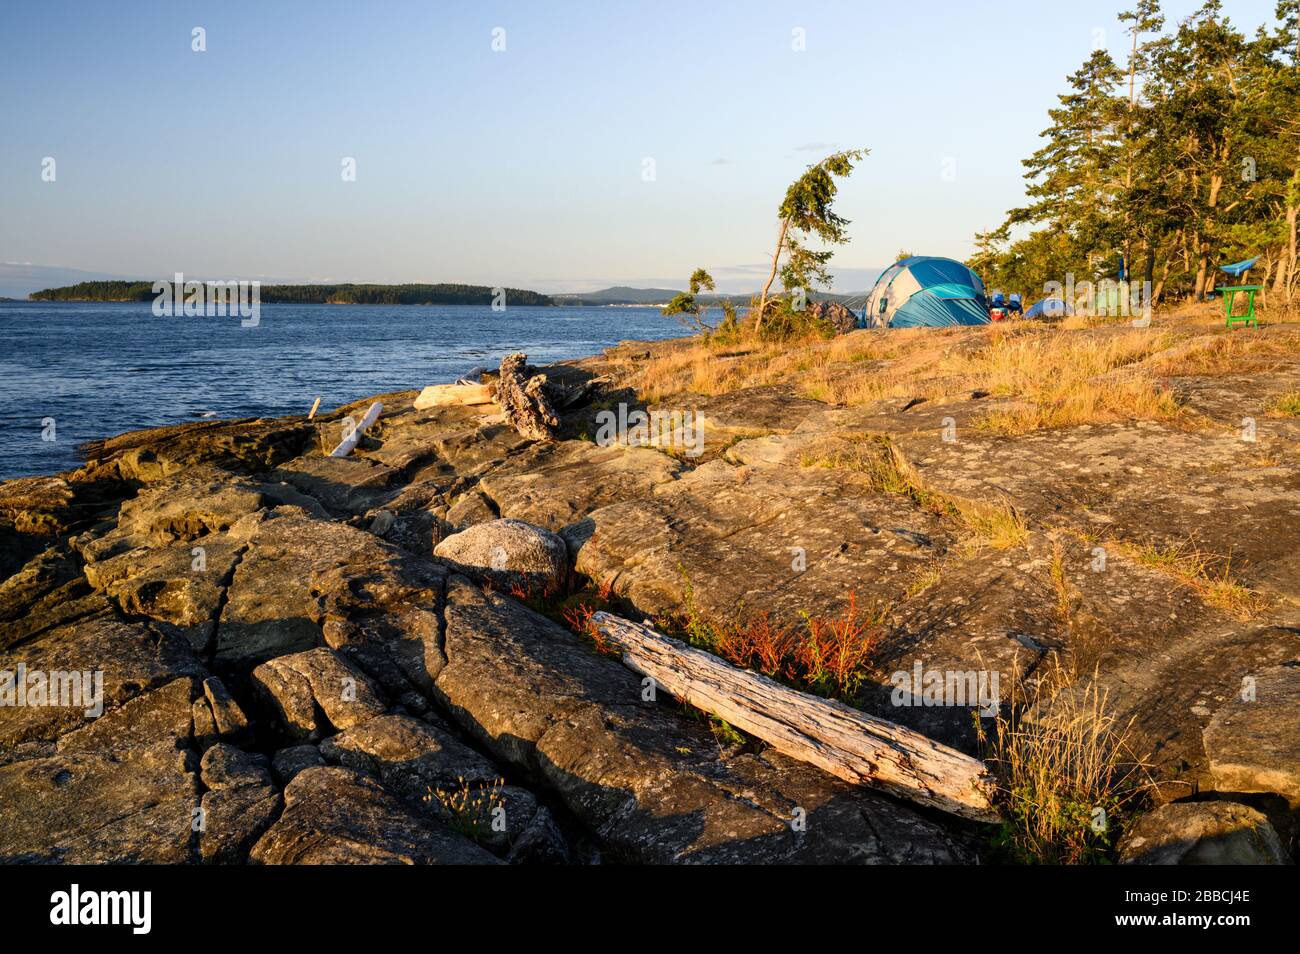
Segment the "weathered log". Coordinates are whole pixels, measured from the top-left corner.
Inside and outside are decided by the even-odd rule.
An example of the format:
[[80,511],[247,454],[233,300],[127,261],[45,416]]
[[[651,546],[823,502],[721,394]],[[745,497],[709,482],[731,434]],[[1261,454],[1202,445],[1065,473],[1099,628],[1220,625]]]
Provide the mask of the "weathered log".
[[367,429],[374,424],[382,412],[383,406],[381,402],[373,402],[360,422],[355,424],[345,435],[341,441],[330,453],[329,457],[346,457],[356,446]]
[[502,360],[494,397],[509,421],[523,437],[539,440],[552,440],[558,420],[545,389],[547,380],[545,374],[537,373],[526,364],[526,353],[513,353]]
[[653,679],[662,690],[765,741],[784,754],[819,767],[844,780],[883,789],[895,795],[977,821],[992,822],[999,818],[991,805],[993,780],[984,763],[905,727],[869,715],[844,704],[799,692],[626,619],[600,612],[591,621],[623,655],[623,663],[636,672]]
[[432,385],[424,388],[416,398],[413,405],[417,410],[452,405],[482,405],[491,404],[494,399],[492,387],[488,384],[466,383]]

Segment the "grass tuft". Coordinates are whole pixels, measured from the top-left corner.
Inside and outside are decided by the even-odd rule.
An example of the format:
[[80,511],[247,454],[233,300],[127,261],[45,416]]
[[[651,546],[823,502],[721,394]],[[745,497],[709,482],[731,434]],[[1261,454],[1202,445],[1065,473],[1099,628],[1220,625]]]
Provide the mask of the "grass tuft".
[[1143,760],[1134,758],[1131,750],[1132,722],[1121,724],[1112,713],[1095,679],[1078,688],[1059,669],[1040,679],[1029,693],[1018,693],[987,729],[977,716],[976,725],[981,746],[998,782],[997,801],[1005,819],[994,841],[997,848],[1017,863],[1068,864],[1107,863],[1122,827],[1151,785]]
[[1223,610],[1237,619],[1248,620],[1257,615],[1264,605],[1264,599],[1260,594],[1236,581],[1231,573],[1231,557],[1219,557],[1203,552],[1191,541],[1183,544],[1125,544],[1124,549],[1135,562],[1168,575],[1197,593],[1204,602]]

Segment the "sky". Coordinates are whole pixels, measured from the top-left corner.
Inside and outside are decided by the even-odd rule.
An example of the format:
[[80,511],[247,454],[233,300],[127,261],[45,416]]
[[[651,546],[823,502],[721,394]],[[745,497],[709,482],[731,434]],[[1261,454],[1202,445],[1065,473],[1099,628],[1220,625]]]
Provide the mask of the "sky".
[[[52,278],[71,268],[115,278],[171,276],[292,281],[457,282],[558,291],[590,290],[616,284],[680,288],[695,267],[707,267],[726,291],[751,291],[766,274],[776,237],[776,210],[787,184],[830,151],[861,146],[871,153],[842,188],[836,209],[853,223],[834,261],[837,292],[860,291],[900,250],[964,258],[977,231],[993,227],[1024,197],[1021,160],[1033,152],[1067,76],[1100,44],[1122,59],[1129,43],[1116,16],[1127,0],[931,0],[927,2],[566,2],[85,2],[6,0],[0,6],[0,296],[14,274]],[[1272,18],[1273,0],[1229,0],[1226,12],[1248,32]],[[1197,0],[1165,0],[1170,21],[1195,10]],[[343,178],[346,159],[355,161],[355,179]],[[193,50],[197,27],[207,49]]]

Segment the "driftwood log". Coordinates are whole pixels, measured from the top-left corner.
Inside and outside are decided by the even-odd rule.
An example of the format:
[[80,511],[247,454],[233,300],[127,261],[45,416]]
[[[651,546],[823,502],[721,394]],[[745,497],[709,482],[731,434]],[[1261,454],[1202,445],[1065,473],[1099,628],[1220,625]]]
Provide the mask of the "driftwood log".
[[526,364],[526,353],[513,353],[502,360],[494,398],[506,416],[506,420],[526,439],[551,440],[559,421],[546,392],[546,375],[535,371]]
[[892,794],[974,820],[991,823],[999,818],[991,806],[992,779],[984,763],[914,731],[839,703],[796,691],[636,623],[604,612],[595,614],[592,622],[623,655],[624,664],[636,672],[653,679],[662,690],[763,740],[790,757],[812,764],[842,779],[882,789]]
[[491,385],[475,383],[457,383],[453,384],[432,385],[424,388],[414,401],[413,406],[417,409],[425,409],[437,407],[459,405],[470,406],[491,404],[494,399]]
[[375,422],[382,412],[383,406],[381,402],[373,402],[360,422],[353,425],[340,442],[330,453],[329,457],[346,457],[357,445],[364,434]]

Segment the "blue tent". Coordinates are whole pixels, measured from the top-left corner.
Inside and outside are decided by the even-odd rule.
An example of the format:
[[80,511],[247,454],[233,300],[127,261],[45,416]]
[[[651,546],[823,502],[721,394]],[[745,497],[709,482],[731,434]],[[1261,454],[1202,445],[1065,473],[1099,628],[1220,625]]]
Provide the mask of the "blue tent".
[[1060,298],[1048,297],[1037,302],[1024,312],[1024,319],[1038,319],[1045,318],[1049,319],[1065,317],[1073,314],[1073,310],[1067,302]]
[[987,324],[990,320],[983,282],[974,272],[959,262],[941,257],[912,256],[897,262],[881,274],[867,299],[865,315],[867,324],[873,327],[931,327]]

